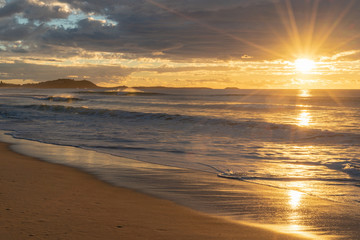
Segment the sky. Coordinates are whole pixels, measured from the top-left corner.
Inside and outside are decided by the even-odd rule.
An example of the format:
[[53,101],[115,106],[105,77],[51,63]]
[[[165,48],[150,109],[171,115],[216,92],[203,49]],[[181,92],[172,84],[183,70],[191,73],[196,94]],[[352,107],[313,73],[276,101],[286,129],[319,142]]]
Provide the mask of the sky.
[[[248,88],[296,88],[300,89],[317,88],[339,88],[360,89],[360,0],[180,0],[86,0],[0,0],[0,80],[4,82],[17,83],[37,82],[62,78],[87,79],[101,86],[116,86],[120,85],[135,86],[200,87],[223,88],[229,87]],[[308,66],[298,66],[299,61],[311,64]]]

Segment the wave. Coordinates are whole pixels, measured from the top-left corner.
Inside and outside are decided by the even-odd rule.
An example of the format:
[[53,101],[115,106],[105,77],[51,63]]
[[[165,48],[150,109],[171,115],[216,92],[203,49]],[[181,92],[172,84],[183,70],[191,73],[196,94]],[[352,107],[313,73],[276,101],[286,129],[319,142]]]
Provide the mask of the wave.
[[[84,146],[94,149],[101,149],[120,150],[133,151],[137,151],[156,152],[164,152],[168,153],[185,154],[191,154],[190,152],[182,151],[184,150],[170,149],[166,149],[160,148],[162,149],[151,147],[153,148],[141,147],[122,146],[116,145],[118,146]],[[125,142],[129,142],[131,141],[127,141]]]
[[218,172],[218,177],[239,180],[246,180],[250,181],[252,180],[275,181],[285,181],[289,182],[296,181],[316,181],[344,183],[353,183],[360,184],[360,163],[358,159],[354,158],[352,159],[339,159],[335,162],[329,162],[325,163],[309,161],[281,161],[284,163],[294,164],[298,165],[319,166],[323,166],[336,171],[345,173],[349,177],[336,178],[327,176],[321,177],[303,177],[299,176],[295,177],[280,176],[274,175],[255,175],[251,172],[249,172],[242,170],[238,171],[234,171],[230,169],[222,170],[218,168],[206,165],[213,168]]
[[232,104],[187,104],[167,105],[173,107],[187,108],[210,109],[215,109],[213,110],[219,109],[223,110],[246,111],[261,111],[276,112],[280,112],[288,110],[296,110],[303,109],[320,110],[325,108],[318,106],[302,105],[280,104],[273,104],[265,103],[267,104],[257,103],[236,103]]
[[[356,145],[360,144],[360,135],[355,133],[346,133],[326,131],[318,129],[314,129],[288,124],[273,123],[253,120],[231,120],[223,118],[200,116],[195,116],[175,114],[142,112],[134,112],[121,110],[101,109],[97,109],[85,107],[78,107],[59,105],[34,104],[30,105],[9,106],[8,109],[1,104],[0,113],[5,116],[13,116],[21,118],[23,114],[25,118],[28,113],[23,113],[20,109],[24,109],[47,112],[52,112],[76,115],[83,115],[103,118],[113,118],[131,121],[156,121],[156,123],[166,124],[170,127],[176,128],[182,124],[190,124],[195,127],[200,131],[210,132],[215,131],[219,134],[228,134],[232,135],[237,134],[239,138],[240,136],[264,139],[278,140],[290,140],[293,142],[315,142],[320,144],[333,143],[342,143]],[[150,123],[155,125],[155,122]]]
[[210,124],[214,124],[228,126],[235,126],[248,127],[252,128],[261,127],[269,129],[281,129],[296,128],[296,126],[287,124],[278,124],[265,122],[255,121],[238,121],[219,118],[214,117],[198,116],[193,116],[177,114],[158,113],[142,112],[134,112],[121,110],[103,109],[89,108],[85,106],[81,107],[77,107],[61,105],[33,104],[29,105],[23,105],[11,106],[11,108],[16,108],[31,109],[41,111],[69,113],[69,114],[74,113],[84,115],[88,115],[108,117],[127,118],[143,120],[160,120],[186,122],[193,123]]
[[353,159],[353,160],[342,161],[338,162],[334,162],[325,164],[325,166],[329,168],[334,170],[343,172],[352,177],[360,180],[360,169],[359,160],[357,160]]
[[254,180],[275,181],[284,181],[288,182],[297,181],[315,181],[336,182],[343,182],[360,183],[360,179],[346,178],[320,178],[300,177],[272,177],[244,176],[241,174],[236,173],[232,173],[222,172],[224,173],[220,173],[216,176],[223,178],[233,179],[240,180],[247,180],[249,181]]
[[85,99],[80,98],[72,96],[73,95],[66,95],[62,94],[64,95],[59,95],[43,97],[33,97],[33,99],[38,100],[46,101],[57,102],[66,102],[70,103],[74,101],[84,101]]
[[124,91],[116,90],[113,90],[109,91],[80,91],[75,93],[80,94],[84,94],[101,95],[120,96],[148,96],[155,95],[153,96],[160,95],[168,95],[170,94],[162,93],[151,92],[135,91]]
[[338,104],[348,106],[357,105],[360,99],[356,92],[344,92],[340,94],[330,95],[326,93],[314,93],[314,95],[303,97],[299,95],[297,91],[293,92],[288,90],[284,91],[262,91],[253,93],[248,90],[230,90],[200,89],[190,88],[186,89],[168,88],[119,88],[121,89],[107,90],[103,91],[99,90],[89,90],[76,92],[82,94],[116,95],[172,95],[188,97],[222,98],[230,100],[240,99],[244,101],[253,100],[257,100],[264,101],[265,98],[268,101],[285,102],[295,104],[322,105],[329,106]]

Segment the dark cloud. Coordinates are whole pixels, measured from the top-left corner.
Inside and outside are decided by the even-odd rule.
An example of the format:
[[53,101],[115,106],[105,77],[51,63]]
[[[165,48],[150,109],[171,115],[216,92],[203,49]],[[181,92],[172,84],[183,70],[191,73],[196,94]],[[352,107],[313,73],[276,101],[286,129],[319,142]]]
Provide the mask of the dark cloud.
[[11,18],[0,18],[0,40],[9,41],[14,41],[23,39],[27,37],[28,36],[30,31],[31,31],[29,27],[25,25],[19,25],[17,21],[15,19]]
[[2,8],[0,10],[0,17],[8,17],[13,15],[17,13],[21,13],[23,17],[31,21],[35,20],[44,21],[48,21],[52,19],[64,18],[68,17],[70,13],[67,9],[65,5],[59,4],[53,1],[45,1],[23,0],[13,0],[8,3]]
[[30,22],[29,22],[25,24],[20,24],[16,18],[6,17],[2,18],[0,18],[0,41],[7,41],[9,42],[14,41],[25,40],[25,41],[31,38],[33,42],[28,44],[34,45],[32,44],[37,44],[37,38],[42,34],[47,31],[47,28],[43,25],[35,25],[34,23]]
[[66,10],[67,9],[63,7],[58,5],[40,5],[28,4],[28,6],[27,4],[23,13],[23,17],[28,19],[31,20],[48,21],[52,19],[63,19],[68,17],[70,13],[70,12]]
[[24,11],[24,6],[23,2],[19,1],[14,1],[9,3],[8,3],[1,8],[0,9],[0,18],[3,17],[8,17],[13,15],[13,14],[21,12],[23,9]]

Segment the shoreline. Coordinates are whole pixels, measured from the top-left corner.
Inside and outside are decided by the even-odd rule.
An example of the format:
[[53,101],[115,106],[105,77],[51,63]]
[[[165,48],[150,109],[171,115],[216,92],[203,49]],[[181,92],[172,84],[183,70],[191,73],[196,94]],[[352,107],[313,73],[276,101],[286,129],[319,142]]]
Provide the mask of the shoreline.
[[171,201],[157,198],[125,188],[116,187],[101,181],[91,175],[70,167],[46,162],[16,153],[9,148],[10,144],[0,142],[1,157],[0,180],[1,187],[0,196],[0,207],[2,215],[0,235],[8,239],[55,239],[171,239],[233,239],[305,239],[298,236],[280,233],[265,229],[232,222],[205,214],[176,204]]

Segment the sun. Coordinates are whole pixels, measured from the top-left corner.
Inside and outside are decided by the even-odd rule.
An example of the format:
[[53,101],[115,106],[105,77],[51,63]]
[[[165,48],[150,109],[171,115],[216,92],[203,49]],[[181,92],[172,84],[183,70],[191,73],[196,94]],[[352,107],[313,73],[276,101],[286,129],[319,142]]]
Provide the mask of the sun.
[[300,58],[296,60],[295,60],[294,64],[297,71],[305,74],[310,72],[316,67],[316,63],[313,60],[305,58]]

